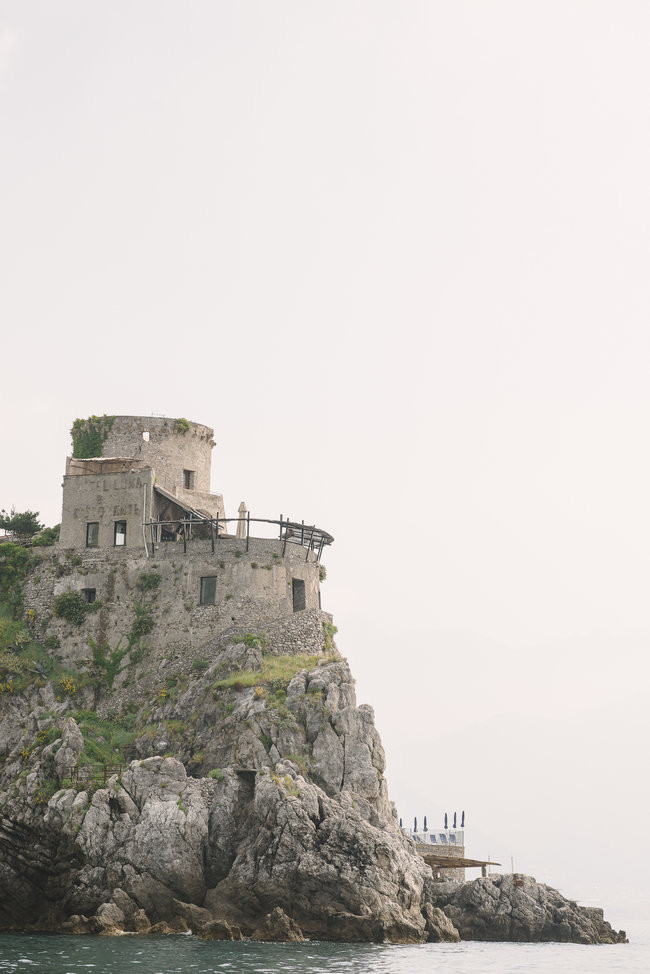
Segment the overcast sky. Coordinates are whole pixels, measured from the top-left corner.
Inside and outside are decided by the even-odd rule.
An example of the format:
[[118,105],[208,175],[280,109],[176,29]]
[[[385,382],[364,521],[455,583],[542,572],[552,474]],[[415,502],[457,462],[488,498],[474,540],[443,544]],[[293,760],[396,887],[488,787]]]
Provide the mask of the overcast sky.
[[572,895],[600,901],[620,926],[647,902],[648,843],[649,535],[650,6],[642,0],[263,2],[4,2],[0,3],[0,260],[2,467],[0,506],[37,509],[49,524],[60,521],[61,481],[73,418],[98,413],[179,415],[214,426],[213,489],[223,492],[229,516],[244,498],[254,515],[303,518],[335,534],[322,601],[339,626],[338,645],[351,661],[360,702],[372,702],[388,754],[388,787],[404,818],[466,809],[468,854],[498,858]]

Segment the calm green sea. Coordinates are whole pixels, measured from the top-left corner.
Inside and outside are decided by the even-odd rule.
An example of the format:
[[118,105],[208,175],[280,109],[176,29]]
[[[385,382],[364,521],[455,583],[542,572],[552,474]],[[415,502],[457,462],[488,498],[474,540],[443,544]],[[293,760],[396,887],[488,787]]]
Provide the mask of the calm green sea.
[[549,974],[647,973],[650,969],[650,953],[646,944],[591,947],[571,945],[530,945],[471,943],[452,945],[393,946],[389,945],[351,945],[324,943],[291,944],[227,943],[199,940],[192,936],[98,938],[45,935],[1,934],[0,939],[0,972],[42,972],[46,974],[229,974],[291,972],[295,974],[319,974],[323,972],[339,972],[348,974],[499,974],[542,972]]

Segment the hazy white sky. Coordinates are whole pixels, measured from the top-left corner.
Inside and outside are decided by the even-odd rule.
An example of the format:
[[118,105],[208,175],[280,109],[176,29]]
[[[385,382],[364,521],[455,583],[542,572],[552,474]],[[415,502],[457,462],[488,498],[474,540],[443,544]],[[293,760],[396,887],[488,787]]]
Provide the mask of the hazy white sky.
[[650,6],[640,0],[353,2],[13,2],[0,3],[0,288],[3,424],[0,506],[38,509],[49,524],[60,520],[60,487],[72,419],[95,412],[180,415],[215,426],[213,489],[223,491],[230,515],[243,497],[255,515],[305,517],[335,534],[323,604],[333,612],[364,703],[372,702],[388,753],[390,791],[405,818],[467,809],[469,854],[499,857],[574,895],[599,897],[618,923],[626,923],[625,895],[644,889],[650,864],[648,762],[650,460],[648,451],[650,264]]

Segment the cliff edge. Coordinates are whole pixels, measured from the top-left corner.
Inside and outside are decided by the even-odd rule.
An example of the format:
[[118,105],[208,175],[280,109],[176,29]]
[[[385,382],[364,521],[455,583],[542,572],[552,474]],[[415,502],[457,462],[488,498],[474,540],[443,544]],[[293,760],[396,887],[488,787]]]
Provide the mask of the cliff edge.
[[[29,573],[33,590],[38,584],[38,564],[4,549],[0,594],[11,611],[2,617],[0,664],[0,928],[101,933],[192,930],[205,937],[276,939],[312,938],[413,943],[467,939],[555,939],[587,943],[624,941],[602,918],[527,878],[499,877],[462,884],[435,884],[432,872],[399,829],[384,777],[385,757],[370,706],[357,706],[351,670],[335,649],[332,626],[315,616],[307,652],[282,652],[261,633],[229,634],[164,658],[164,606],[159,613],[158,655],[147,652],[147,626],[125,645],[86,637],[87,656],[80,656],[85,615],[68,623],[76,638],[68,643],[61,625],[48,637],[47,621],[21,606],[16,579]],[[103,632],[128,608],[116,602],[103,608]],[[135,603],[133,629],[144,617],[142,603]]]

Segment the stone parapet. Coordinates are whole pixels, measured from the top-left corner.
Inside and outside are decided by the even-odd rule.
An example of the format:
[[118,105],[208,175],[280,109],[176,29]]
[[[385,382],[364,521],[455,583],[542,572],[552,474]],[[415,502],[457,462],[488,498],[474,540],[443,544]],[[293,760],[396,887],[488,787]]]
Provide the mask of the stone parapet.
[[[96,549],[44,549],[38,570],[25,583],[25,607],[40,638],[58,637],[69,660],[89,657],[89,639],[114,647],[121,641],[128,642],[138,612],[145,610],[150,620],[150,630],[141,639],[152,657],[168,658],[179,655],[203,655],[203,648],[218,645],[228,634],[268,634],[270,653],[321,653],[324,643],[323,622],[332,618],[321,611],[319,566],[313,553],[300,546],[288,544],[283,555],[281,541],[270,539],[250,539],[247,553],[245,541],[228,538],[216,541],[214,553],[210,541],[191,541],[185,554],[182,544],[172,542],[157,544],[154,556],[147,557],[144,551],[124,548]],[[53,610],[55,597],[69,590],[79,591],[101,603],[101,608],[89,612],[80,626],[58,618]],[[201,604],[202,579],[215,579],[210,585],[212,602]],[[296,586],[305,606],[294,612]]]

